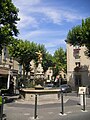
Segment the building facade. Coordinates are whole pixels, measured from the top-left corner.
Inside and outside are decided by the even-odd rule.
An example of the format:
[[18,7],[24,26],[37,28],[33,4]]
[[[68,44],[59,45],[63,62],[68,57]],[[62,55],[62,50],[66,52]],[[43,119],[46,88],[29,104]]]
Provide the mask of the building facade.
[[6,47],[4,47],[2,51],[2,55],[0,55],[0,89],[4,88],[5,89],[9,89],[11,81],[12,81],[15,86],[16,82],[15,84],[16,81],[16,78],[18,74],[18,62],[9,57],[8,51]]
[[69,44],[67,44],[67,80],[68,84],[69,84],[74,88],[72,89],[77,89],[77,87],[82,86],[89,86],[90,84],[90,58],[88,58],[85,54],[86,47],[85,46],[81,47],[77,46],[72,46]]

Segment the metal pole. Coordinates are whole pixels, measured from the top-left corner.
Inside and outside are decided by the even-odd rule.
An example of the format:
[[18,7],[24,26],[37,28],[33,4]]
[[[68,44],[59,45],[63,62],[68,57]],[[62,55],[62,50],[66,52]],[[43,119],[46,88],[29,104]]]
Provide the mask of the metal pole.
[[37,117],[37,94],[35,94],[35,107],[34,118],[35,120]]
[[61,111],[62,109],[61,114],[64,114],[64,109],[63,98],[63,92],[61,92]]
[[85,111],[85,93],[83,91],[83,111]]
[[8,78],[7,85],[7,89],[9,89],[10,85],[10,74],[11,74],[9,69]]

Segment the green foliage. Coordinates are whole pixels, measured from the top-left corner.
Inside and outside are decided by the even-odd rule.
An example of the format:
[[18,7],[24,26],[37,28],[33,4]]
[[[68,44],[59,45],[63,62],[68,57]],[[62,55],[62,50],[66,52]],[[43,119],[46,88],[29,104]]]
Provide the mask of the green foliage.
[[51,67],[54,68],[54,64],[55,65],[55,69],[53,69],[54,71],[55,77],[59,72],[59,71],[63,69],[66,70],[66,52],[64,52],[62,48],[59,48],[59,49],[55,51],[54,56],[53,56],[47,52],[46,51],[45,47],[43,46],[45,45],[42,45],[38,44],[38,45],[33,42],[30,42],[26,40],[25,41],[21,40],[14,39],[12,43],[12,44],[9,45],[8,48],[10,56],[17,60],[19,63],[19,64],[23,65],[23,76],[25,76],[25,71],[28,72],[30,71],[30,62],[32,59],[35,60],[36,66],[38,65],[38,57],[36,53],[37,52],[40,50],[42,54],[43,59],[42,60],[42,65],[45,73],[45,71],[49,68],[47,67]]
[[45,53],[43,60],[43,66],[45,72],[48,68],[48,67],[52,67],[53,65],[53,56],[47,52],[48,53]]
[[80,45],[80,44],[82,40],[81,36],[82,34],[81,26],[77,26],[73,28],[71,29],[73,30],[70,30],[67,36],[67,40],[69,40],[67,42],[74,45]]
[[16,59],[21,65],[23,65],[24,68],[27,72],[29,69],[29,67],[30,61],[36,57],[36,54],[35,53],[37,49],[37,45],[35,43],[27,41],[19,40],[15,40],[12,45],[8,46],[9,53],[12,58],[13,56],[15,60]]
[[18,14],[19,10],[15,7],[11,0],[0,0],[0,53],[3,47],[4,46],[8,46],[6,45],[10,44],[13,39],[13,36],[17,36],[19,32],[16,25],[17,23],[17,21],[21,20],[18,18]]
[[23,64],[23,71],[24,69],[23,73],[30,71],[30,62],[33,58],[35,61],[37,65],[38,63],[38,57],[36,53],[36,52],[40,50],[42,53],[42,54],[43,59],[42,64],[45,71],[47,66],[48,67],[48,66],[49,65],[45,66],[45,62],[46,64],[47,62],[46,56],[47,58],[46,50],[44,46],[45,45],[39,45],[41,44],[37,45],[36,43],[27,41],[26,39],[26,41],[20,40],[15,40],[17,39],[13,40],[13,41],[12,45],[9,45],[8,48],[10,56],[17,60],[22,66]]
[[56,77],[59,73],[59,66],[57,65],[56,64],[53,68],[53,75],[55,79]]
[[82,20],[82,25],[79,25],[71,29],[68,33],[66,42],[72,45],[77,45],[81,46],[85,45],[87,47],[86,54],[86,55],[90,57],[90,17],[88,18],[87,18],[84,20]]
[[61,70],[65,70],[63,71],[66,72],[66,53],[62,48],[58,48],[60,49],[56,50],[53,57],[55,58],[53,58],[54,68],[54,74],[55,76],[58,75]]

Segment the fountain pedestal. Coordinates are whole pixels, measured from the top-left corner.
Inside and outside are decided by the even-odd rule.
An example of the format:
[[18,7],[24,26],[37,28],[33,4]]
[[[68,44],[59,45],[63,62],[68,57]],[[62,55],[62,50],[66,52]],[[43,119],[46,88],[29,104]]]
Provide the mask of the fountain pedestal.
[[41,90],[45,88],[39,84],[34,87],[36,91],[37,90]]

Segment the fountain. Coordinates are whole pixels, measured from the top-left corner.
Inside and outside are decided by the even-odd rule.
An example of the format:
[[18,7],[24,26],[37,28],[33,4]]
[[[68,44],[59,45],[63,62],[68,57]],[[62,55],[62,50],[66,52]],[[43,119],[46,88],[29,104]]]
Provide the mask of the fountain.
[[33,99],[34,100],[35,99],[34,95],[37,94],[41,95],[39,94],[43,95],[41,94],[56,94],[61,91],[58,89],[52,89],[54,90],[50,89],[44,89],[44,76],[42,64],[42,55],[41,51],[35,53],[38,55],[38,65],[36,69],[35,67],[33,72],[33,65],[32,68],[32,74],[34,71],[34,75],[33,78],[34,76],[35,87],[33,88],[20,89],[20,95],[22,99],[27,100],[32,100]]

